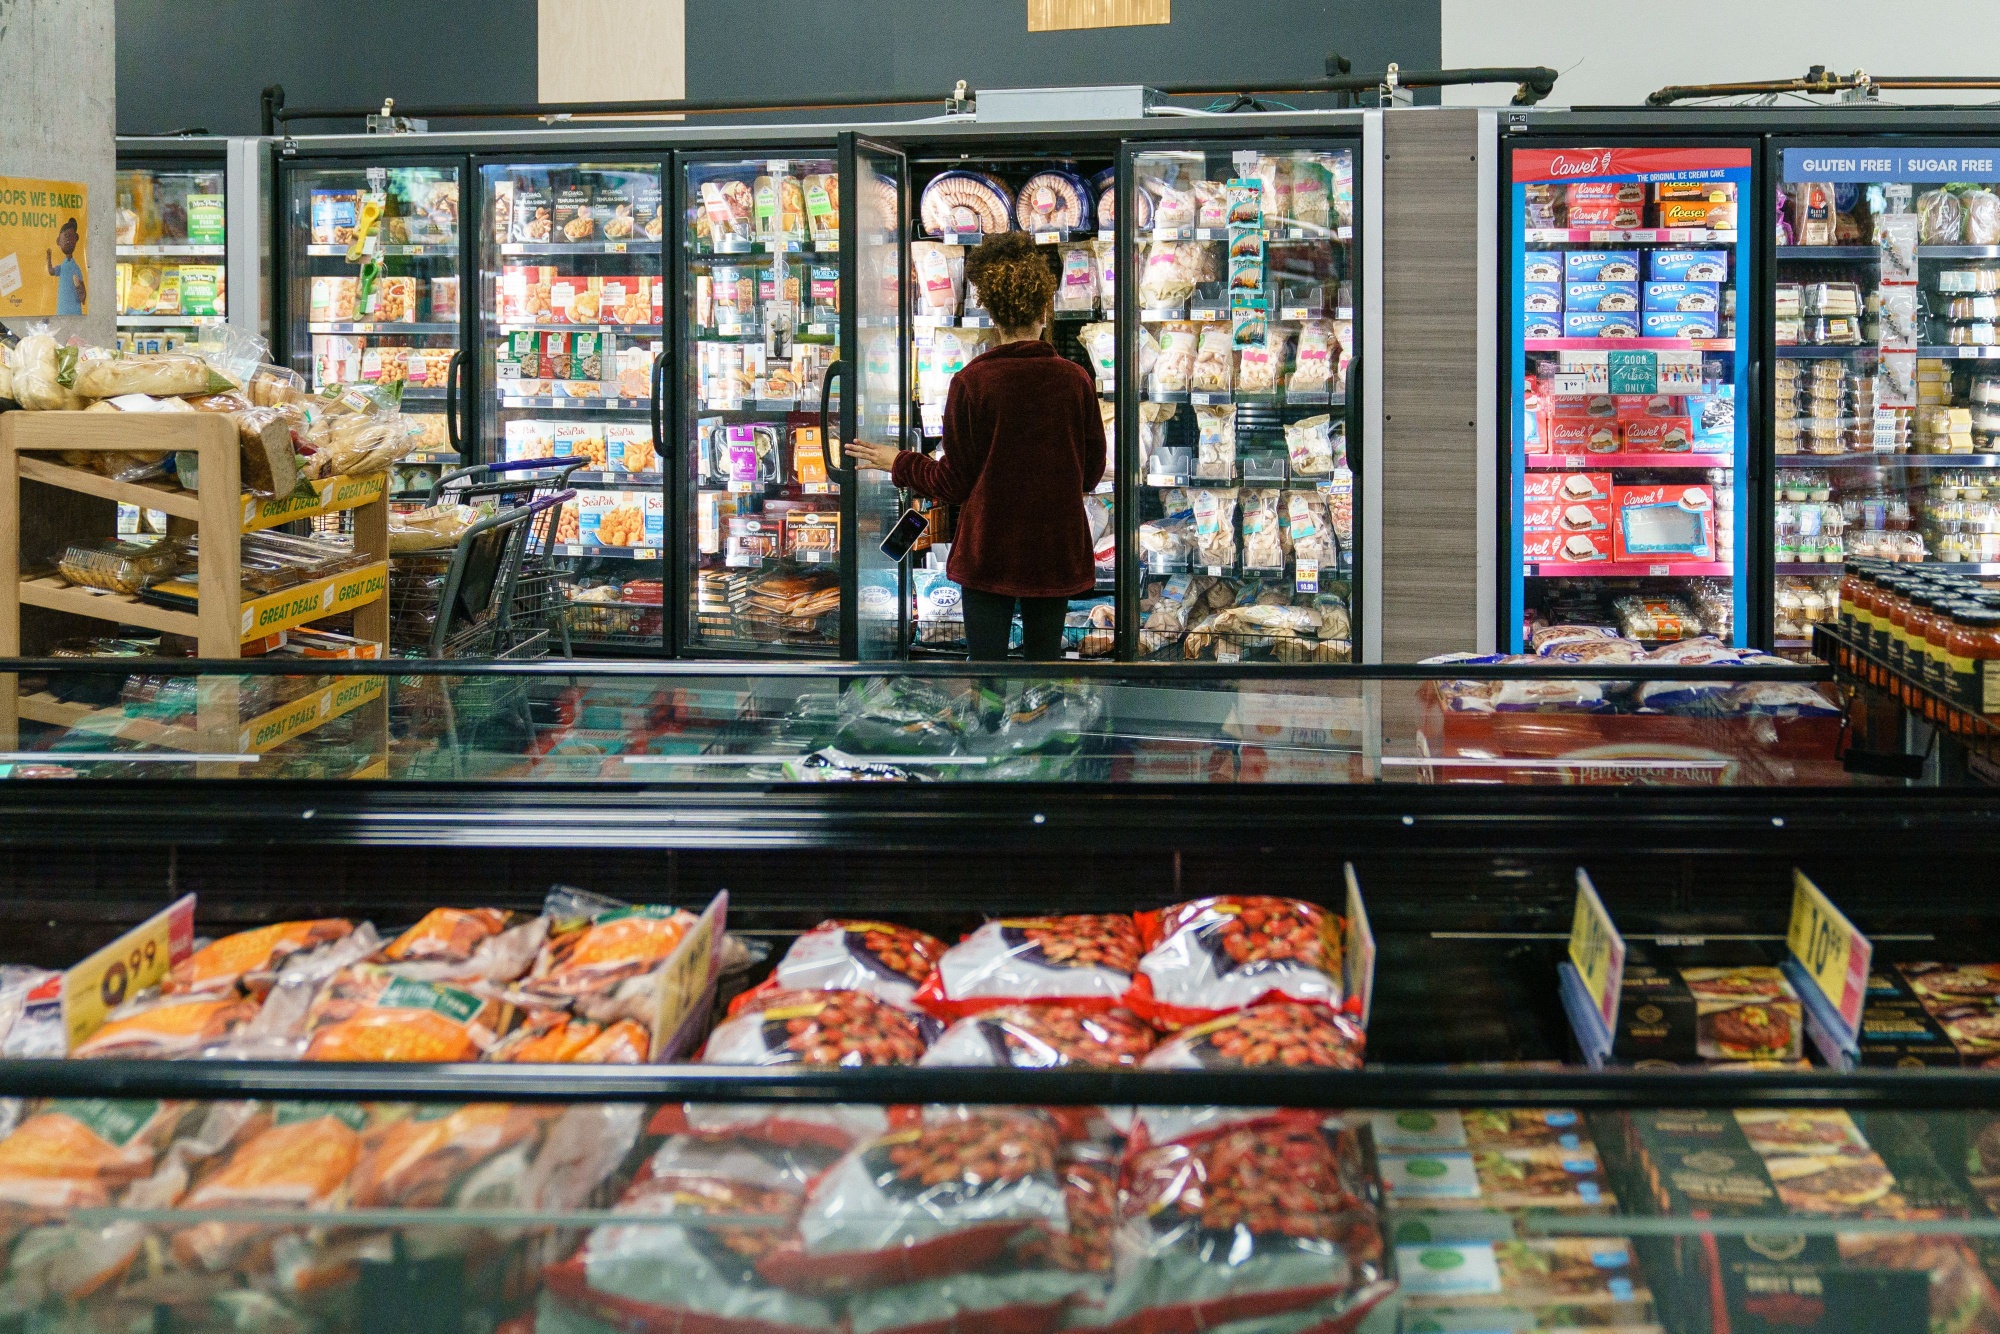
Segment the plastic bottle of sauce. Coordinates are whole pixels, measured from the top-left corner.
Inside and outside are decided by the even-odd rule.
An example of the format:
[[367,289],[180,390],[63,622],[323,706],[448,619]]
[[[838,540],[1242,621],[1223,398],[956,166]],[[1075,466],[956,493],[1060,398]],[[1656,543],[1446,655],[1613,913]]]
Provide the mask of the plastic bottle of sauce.
[[1961,611],[1956,617],[1947,642],[1947,651],[1952,680],[1951,698],[1967,711],[1985,714],[2000,713],[2000,609],[1981,607]]

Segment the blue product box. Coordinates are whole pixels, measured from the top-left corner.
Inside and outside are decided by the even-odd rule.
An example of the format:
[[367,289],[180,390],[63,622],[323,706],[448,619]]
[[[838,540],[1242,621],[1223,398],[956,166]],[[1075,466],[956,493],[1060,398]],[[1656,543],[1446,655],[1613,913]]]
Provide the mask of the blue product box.
[[1566,282],[1637,282],[1640,278],[1640,254],[1636,251],[1595,252],[1585,251],[1571,251],[1566,254],[1564,275]]
[[1642,315],[1642,336],[1650,338],[1677,338],[1712,339],[1720,336],[1721,320],[1718,312],[1678,311],[1648,311]]
[[1717,385],[1715,394],[1689,395],[1686,400],[1686,409],[1692,429],[1691,447],[1694,452],[1727,454],[1733,452],[1735,444],[1735,417],[1734,386],[1729,384]]
[[1564,257],[1562,252],[1548,251],[1530,251],[1525,253],[1523,280],[1530,285],[1541,283],[1561,283],[1564,278]]
[[1569,312],[1637,312],[1640,308],[1640,295],[1638,282],[1570,282],[1565,286],[1564,311]]
[[1642,309],[1647,312],[1698,312],[1717,313],[1721,307],[1721,287],[1717,283],[1666,281],[1648,281],[1644,286],[1644,300]]
[[1559,282],[1529,282],[1524,285],[1523,312],[1531,314],[1560,314],[1564,308],[1564,296],[1563,285]]
[[1530,314],[1524,319],[1523,336],[1528,339],[1550,339],[1563,337],[1563,317],[1560,313]]
[[1564,336],[1572,338],[1630,338],[1640,336],[1640,315],[1636,312],[1613,312],[1587,311],[1583,312],[1566,312],[1564,316]]
[[1716,249],[1697,250],[1656,250],[1648,253],[1646,277],[1650,280],[1721,283],[1728,281],[1728,251]]

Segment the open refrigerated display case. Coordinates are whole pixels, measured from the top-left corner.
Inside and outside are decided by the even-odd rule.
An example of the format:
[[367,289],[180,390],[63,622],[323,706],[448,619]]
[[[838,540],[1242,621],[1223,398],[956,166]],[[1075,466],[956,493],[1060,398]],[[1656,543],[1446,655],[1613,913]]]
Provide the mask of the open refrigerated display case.
[[1520,653],[1541,625],[1608,625],[1651,647],[1708,634],[1739,646],[1754,637],[1745,612],[1751,557],[1748,506],[1739,502],[1752,467],[1752,317],[1738,318],[1752,303],[1755,246],[1751,232],[1752,144],[1665,138],[1581,143],[1519,140],[1506,157],[1505,220],[1509,260],[1504,307],[1509,348],[1506,428],[1508,472],[1502,642]]
[[662,160],[605,159],[483,162],[478,166],[481,194],[480,439],[487,461],[501,464],[546,457],[556,466],[581,464],[564,483],[578,493],[557,514],[549,556],[555,561],[571,650],[663,655],[669,650],[664,601],[671,556],[667,519],[667,478],[655,421],[654,365],[662,354],[667,282],[662,257],[668,221]]
[[395,468],[391,495],[419,501],[441,470],[461,463],[461,429],[453,417],[453,396],[465,383],[462,363],[465,261],[460,221],[466,175],[463,161],[388,154],[368,159],[295,158],[283,161],[279,182],[279,350],[313,390],[339,384],[367,384],[399,395],[404,414],[424,428],[416,449]]
[[1347,393],[1355,348],[1355,147],[1331,143],[1269,142],[1128,146],[1132,241],[1118,276],[1134,307],[1125,378],[1137,421],[1130,468],[1137,655],[1161,660],[1344,662],[1354,660],[1355,510]]

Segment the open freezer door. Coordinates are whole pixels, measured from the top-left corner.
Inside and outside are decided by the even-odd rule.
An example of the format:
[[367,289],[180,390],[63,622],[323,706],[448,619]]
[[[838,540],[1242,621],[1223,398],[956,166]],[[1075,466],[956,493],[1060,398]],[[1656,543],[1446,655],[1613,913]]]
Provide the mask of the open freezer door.
[[[908,165],[904,153],[848,132],[838,137],[839,181],[843,245],[840,262],[841,348],[850,362],[847,391],[841,395],[839,439],[905,444],[908,397],[907,336],[902,327],[908,266],[906,251],[909,212]],[[903,657],[907,640],[906,562],[885,556],[880,544],[902,512],[902,497],[885,472],[856,469],[843,457],[839,459],[844,533],[842,548],[842,656],[853,660]]]

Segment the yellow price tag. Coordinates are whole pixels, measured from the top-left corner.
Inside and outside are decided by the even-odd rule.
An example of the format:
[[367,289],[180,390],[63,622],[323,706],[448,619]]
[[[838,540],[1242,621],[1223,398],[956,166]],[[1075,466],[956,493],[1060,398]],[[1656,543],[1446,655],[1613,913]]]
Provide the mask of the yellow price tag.
[[1376,956],[1376,944],[1354,867],[1349,863],[1344,866],[1346,889],[1345,915],[1347,923],[1343,948],[1343,990],[1349,1001],[1358,1005],[1358,1020],[1365,1030],[1371,1014]]
[[110,1011],[139,992],[164,980],[173,965],[192,953],[195,895],[188,895],[65,971],[61,994],[62,1021],[71,1051],[101,1027]]
[[1872,956],[1872,945],[1808,877],[1795,869],[1793,905],[1786,939],[1790,952],[1841,1017],[1850,1038],[1858,1034]]
[[653,1016],[653,1030],[649,1061],[658,1061],[669,1055],[680,1055],[678,1039],[706,993],[712,988],[719,966],[722,938],[726,928],[728,897],[726,890],[719,893],[668,958],[658,975]]
[[1586,874],[1579,869],[1577,896],[1568,953],[1607,1031],[1615,1030],[1626,951],[1622,938]]

